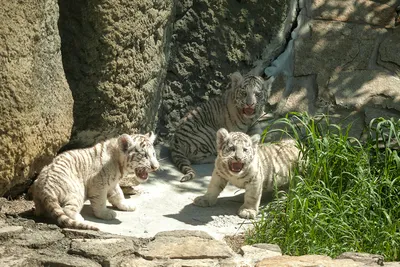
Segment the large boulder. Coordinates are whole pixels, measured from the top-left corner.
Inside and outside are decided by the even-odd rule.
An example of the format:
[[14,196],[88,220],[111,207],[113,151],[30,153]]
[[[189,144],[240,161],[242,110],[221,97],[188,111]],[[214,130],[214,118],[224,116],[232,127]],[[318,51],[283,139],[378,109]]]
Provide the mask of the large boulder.
[[98,1],[86,0],[78,1],[60,0],[60,28],[62,43],[63,60],[66,74],[74,99],[74,125],[69,148],[88,146],[105,139],[126,132],[139,132],[143,133],[153,129],[156,122],[158,109],[161,98],[161,87],[166,71],[166,62],[168,58],[169,27],[173,6],[173,0]]
[[[16,185],[24,184],[39,171],[45,164],[49,163],[59,148],[69,140],[73,119],[72,115],[73,101],[64,73],[60,50],[60,39],[57,25],[59,9],[56,0],[29,0],[24,2],[12,1],[4,1],[0,8],[0,156],[0,197]],[[9,194],[19,193],[16,188]]]

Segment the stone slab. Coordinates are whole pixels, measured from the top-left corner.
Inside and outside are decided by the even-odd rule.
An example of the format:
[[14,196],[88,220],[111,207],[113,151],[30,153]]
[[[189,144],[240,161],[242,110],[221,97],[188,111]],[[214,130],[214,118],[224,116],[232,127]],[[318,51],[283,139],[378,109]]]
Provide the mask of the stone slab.
[[132,241],[127,239],[119,238],[111,238],[109,239],[72,239],[71,244],[69,251],[70,254],[79,255],[86,257],[93,258],[100,260],[105,260],[115,256],[120,253],[127,252],[134,253],[134,246]]
[[144,258],[149,260],[158,259],[223,259],[228,258],[234,255],[233,251],[223,242],[213,239],[208,236],[200,235],[197,230],[191,236],[189,231],[184,231],[182,236],[182,231],[170,232],[168,235],[156,235],[154,240],[150,242],[144,247],[139,249],[138,254]]

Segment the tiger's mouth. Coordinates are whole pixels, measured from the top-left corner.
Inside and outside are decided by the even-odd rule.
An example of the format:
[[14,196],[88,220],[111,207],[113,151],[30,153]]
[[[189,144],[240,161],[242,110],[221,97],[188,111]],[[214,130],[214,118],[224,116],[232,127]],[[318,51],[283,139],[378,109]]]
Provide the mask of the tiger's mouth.
[[255,111],[255,108],[251,107],[245,107],[247,108],[243,108],[243,113],[248,116],[250,116],[254,115]]
[[244,165],[244,163],[237,161],[233,161],[229,162],[229,167],[230,171],[237,173],[238,173],[243,169]]
[[148,172],[147,172],[146,168],[140,167],[141,168],[136,168],[135,171],[136,176],[141,179],[143,180],[147,180],[148,176]]

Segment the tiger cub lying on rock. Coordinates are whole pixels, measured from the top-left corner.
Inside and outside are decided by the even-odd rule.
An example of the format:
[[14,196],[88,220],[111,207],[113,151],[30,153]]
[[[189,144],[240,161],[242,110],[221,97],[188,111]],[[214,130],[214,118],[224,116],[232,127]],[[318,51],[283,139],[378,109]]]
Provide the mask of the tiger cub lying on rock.
[[55,158],[52,163],[44,167],[32,187],[32,194],[35,206],[35,215],[46,213],[52,216],[61,227],[98,230],[98,228],[85,223],[80,213],[85,200],[89,198],[94,215],[99,218],[106,220],[115,219],[116,212],[105,207],[107,199],[112,205],[120,210],[132,211],[136,208],[126,200],[119,185],[121,179],[127,177],[136,178],[140,183],[148,180],[148,173],[158,169],[159,165],[153,145],[156,136],[151,132],[145,135],[136,134],[132,135],[123,134],[117,138],[113,138],[89,148],[66,151]]
[[249,74],[243,76],[238,72],[231,74],[231,88],[218,98],[214,98],[191,111],[182,119],[172,138],[170,145],[172,161],[183,174],[180,181],[184,182],[195,178],[195,172],[191,166],[192,162],[200,164],[214,162],[217,154],[215,137],[218,129],[225,128],[231,131],[238,131],[246,133],[251,129],[258,119],[264,112],[264,107],[266,103],[266,92],[275,78],[271,77],[265,82],[263,77]]
[[217,132],[217,145],[218,155],[215,162],[215,166],[209,186],[205,195],[197,197],[194,201],[194,205],[206,207],[216,204],[217,198],[228,182],[240,188],[245,188],[244,203],[238,210],[238,215],[243,218],[255,218],[258,212],[263,189],[267,191],[272,191],[276,186],[279,187],[288,183],[290,172],[297,163],[298,159],[301,155],[294,140],[287,140],[272,144],[259,144],[260,138],[258,134],[251,137],[241,132],[229,132],[223,128]]

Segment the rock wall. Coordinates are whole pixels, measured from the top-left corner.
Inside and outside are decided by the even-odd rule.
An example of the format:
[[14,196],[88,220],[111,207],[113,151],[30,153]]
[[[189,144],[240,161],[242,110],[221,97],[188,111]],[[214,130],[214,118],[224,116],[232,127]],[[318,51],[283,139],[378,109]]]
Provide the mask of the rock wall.
[[400,45],[400,36],[398,8],[400,1],[339,0],[335,1],[321,0],[300,0],[297,21],[297,26],[292,33],[286,50],[266,70],[266,74],[278,76],[273,88],[268,107],[278,118],[290,111],[306,111],[312,114],[323,113],[332,115],[333,122],[345,125],[353,123],[352,135],[360,138],[364,126],[374,117],[400,117]]
[[399,266],[400,262],[384,262],[383,256],[364,253],[347,252],[334,259],[327,256],[316,255],[292,256],[282,256],[279,246],[271,244],[256,244],[252,245],[234,244],[230,247],[224,241],[214,239],[204,231],[166,231],[158,233],[152,239],[147,239],[118,235],[114,235],[101,232],[69,229],[61,229],[54,225],[49,225],[22,218],[14,218],[0,214],[0,266],[5,267],[73,266],[80,267],[104,266],[121,267],[154,267],[163,266],[188,267],[213,266],[217,267],[288,266],[329,266],[364,267]]
[[57,24],[59,11],[56,0],[28,0],[23,3],[15,1],[2,1],[0,8],[0,196],[4,195],[11,187],[15,189],[7,193],[12,195],[20,193],[18,185],[23,189],[29,181],[45,164],[49,163],[61,146],[68,142],[73,122],[72,113],[73,99],[66,80],[62,64],[60,48],[60,39]]
[[150,130],[154,130],[161,96],[161,85],[165,75],[169,48],[168,44],[170,21],[173,9],[173,0],[166,0],[122,1],[110,0],[104,1],[94,0],[73,1],[59,0],[61,13],[59,25],[62,39],[62,47],[63,59],[66,75],[74,98],[74,125],[72,133],[72,140],[67,148],[88,146],[101,140],[126,132],[146,132]]
[[352,135],[360,136],[363,127],[375,116],[400,117],[400,61],[399,0],[313,0],[275,0],[271,1],[229,0],[216,1],[206,0],[167,1],[159,0],[131,1],[74,1],[60,0],[58,4],[51,0],[27,1],[22,5],[7,1],[0,7],[0,61],[0,106],[0,196],[15,185],[23,184],[36,174],[73,135],[66,149],[87,146],[123,132],[145,132],[156,129],[161,137],[168,137],[182,116],[193,106],[221,94],[228,84],[229,74],[235,71],[260,73],[277,76],[266,108],[278,118],[290,111],[307,111],[312,114],[329,113],[340,121],[354,124]]
[[171,43],[171,58],[167,69],[167,73],[163,90],[163,101],[160,110],[159,132],[161,136],[166,136],[174,130],[181,117],[192,107],[211,98],[221,94],[229,81],[228,75],[238,70],[244,73],[252,71],[261,75],[263,67],[268,65],[284,48],[291,25],[293,7],[290,0],[256,1],[249,1],[225,0],[221,1],[207,0],[188,0],[186,1],[176,1],[176,12]]

